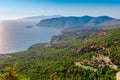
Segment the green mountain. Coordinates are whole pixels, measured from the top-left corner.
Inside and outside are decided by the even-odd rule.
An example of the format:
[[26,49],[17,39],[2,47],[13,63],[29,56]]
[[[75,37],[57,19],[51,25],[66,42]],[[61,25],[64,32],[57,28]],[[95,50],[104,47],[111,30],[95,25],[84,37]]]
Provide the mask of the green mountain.
[[[62,37],[62,40],[57,42],[46,43],[38,44],[31,46],[28,50],[12,54],[1,54],[0,59],[0,70],[2,71],[5,67],[10,66],[16,63],[18,63],[18,69],[19,69],[18,73],[23,76],[30,78],[30,80],[116,80],[116,74],[119,70],[120,72],[120,28],[115,28],[117,29],[96,30],[91,31],[85,30],[84,32],[90,35],[84,35],[87,36],[83,39],[79,38],[64,40],[64,37]],[[66,33],[68,32],[62,34],[61,36],[65,36],[65,38],[67,33],[67,37],[74,37],[74,35],[77,37],[75,34],[79,34],[82,32],[80,31],[76,31],[70,33],[74,33],[73,34],[69,34],[70,32]],[[4,73],[4,70],[3,72],[0,73]]]
[[95,17],[88,16],[76,17],[73,16],[69,17],[64,17],[54,18],[42,20],[37,24],[37,26],[46,27],[57,27],[62,28],[75,27],[79,26],[80,27],[111,27],[116,26],[116,27],[120,25],[120,20],[118,19],[112,18],[107,16],[103,16]]
[[83,40],[87,38],[96,32],[98,32],[102,30],[103,29],[97,28],[93,27],[95,28],[67,28],[63,30],[58,34],[60,35],[56,35],[52,37],[51,41],[53,42],[57,42],[71,40]]

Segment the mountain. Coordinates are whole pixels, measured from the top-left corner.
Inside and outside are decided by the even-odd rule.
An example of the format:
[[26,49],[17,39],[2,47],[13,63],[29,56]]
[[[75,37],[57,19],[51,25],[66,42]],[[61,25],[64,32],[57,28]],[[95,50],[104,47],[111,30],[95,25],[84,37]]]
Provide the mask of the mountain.
[[81,27],[85,26],[83,27],[90,26],[91,27],[92,26],[97,27],[95,26],[100,27],[102,27],[100,26],[105,27],[115,26],[118,25],[116,26],[120,25],[120,20],[118,19],[113,18],[106,16],[93,17],[89,16],[75,17],[72,16],[68,17],[64,17],[54,18],[42,20],[37,24],[37,26],[48,27],[61,27],[59,28],[63,27],[62,28],[74,27],[78,26]]
[[[12,54],[1,54],[0,57],[0,74],[4,73],[3,69],[7,67],[8,66],[13,65],[16,63],[18,63],[18,71],[19,75],[24,76],[30,80],[116,80],[116,75],[119,71],[120,73],[120,28],[116,28],[116,29],[94,30],[90,32],[89,30],[83,32],[89,34],[88,37],[86,37],[83,39],[82,40],[78,38],[79,39],[70,40],[72,39],[65,40],[58,42],[54,43],[48,43],[36,44],[32,46],[27,50],[25,51],[19,52]],[[68,34],[67,37],[69,37],[69,36],[74,38],[74,34],[79,37],[79,34],[82,34],[83,30],[81,31],[74,32],[64,33],[62,35],[64,39],[66,36],[66,34]]]
[[62,17],[59,15],[54,15],[46,16],[42,15],[44,16],[35,16],[22,18],[22,20],[30,20],[33,21],[31,20],[35,21],[33,20],[38,21],[45,19],[53,18]]
[[46,19],[55,18],[62,17],[59,15],[54,15],[46,16],[42,15],[44,16],[35,16],[22,18],[18,19],[17,21],[21,22],[25,22],[29,24],[25,27],[27,28],[31,28],[35,26],[36,26],[36,24],[40,21]]
[[79,28],[81,29],[77,29],[71,28],[73,29],[69,28],[71,29],[65,29],[60,32],[59,35],[54,35],[51,39],[52,42],[59,42],[71,40],[77,40],[75,39],[79,40],[83,40],[89,37],[90,36],[92,36],[90,35],[100,31],[102,30],[98,28],[85,28],[83,29]]

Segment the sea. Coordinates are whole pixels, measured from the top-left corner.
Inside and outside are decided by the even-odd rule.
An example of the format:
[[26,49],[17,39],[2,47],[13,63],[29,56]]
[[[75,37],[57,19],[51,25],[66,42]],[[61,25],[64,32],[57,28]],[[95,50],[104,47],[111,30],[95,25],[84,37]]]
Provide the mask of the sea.
[[5,21],[0,21],[0,54],[13,53],[21,51],[27,50],[31,45],[39,43],[48,43],[52,36],[59,34],[59,33],[61,29],[62,28],[48,27],[43,27],[41,26],[39,27],[35,25],[39,22],[34,21],[24,20],[7,20]]

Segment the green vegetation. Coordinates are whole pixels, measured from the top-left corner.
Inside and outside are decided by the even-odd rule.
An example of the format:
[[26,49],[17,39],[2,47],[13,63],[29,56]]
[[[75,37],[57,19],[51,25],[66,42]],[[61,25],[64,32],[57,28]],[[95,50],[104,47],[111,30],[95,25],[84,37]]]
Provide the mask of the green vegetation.
[[119,26],[119,22],[120,22],[118,19],[112,18],[108,16],[100,16],[96,17],[86,16],[78,17],[70,16],[68,17],[60,17],[48,19],[41,20],[37,25],[37,26],[48,27],[62,28],[66,28],[70,27],[74,28],[77,27],[81,28],[90,27],[88,28],[95,27],[103,27],[101,28],[105,27],[103,28],[108,28],[116,26],[116,27]]
[[0,74],[0,80],[30,80],[26,78],[23,78],[19,75],[17,73],[17,64],[13,65],[15,66],[9,67],[5,70],[1,72],[3,73]]
[[56,36],[53,36],[51,40],[54,42],[57,41],[57,42],[60,41],[64,41],[73,40],[77,40],[78,39],[79,40],[83,40],[89,37],[90,36],[94,33],[101,31],[101,29],[97,28],[93,27],[95,28],[87,28],[89,29],[86,28],[82,29],[78,27],[74,27],[76,28],[67,28],[62,31],[61,30],[61,34]]
[[[10,66],[16,63],[17,61],[18,65],[18,73],[23,76],[30,78],[30,80],[115,80],[116,78],[116,74],[120,69],[120,28],[116,28],[118,29],[103,30],[98,32],[93,33],[87,37],[83,40],[78,39],[72,40],[62,40],[59,42],[53,43],[52,45],[48,43],[38,44],[32,46],[26,51],[10,54],[2,55],[2,58],[0,58],[0,68],[2,69],[8,66]],[[62,37],[64,35],[63,33]]]

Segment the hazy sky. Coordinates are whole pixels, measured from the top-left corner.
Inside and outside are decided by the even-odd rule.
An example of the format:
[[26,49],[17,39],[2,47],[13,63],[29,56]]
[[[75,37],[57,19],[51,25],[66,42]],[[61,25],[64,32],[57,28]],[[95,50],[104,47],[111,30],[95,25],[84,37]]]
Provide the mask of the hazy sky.
[[0,20],[3,19],[12,19],[25,17],[30,16],[47,15],[56,15],[73,16],[81,16],[85,15],[96,16],[106,15],[118,18],[120,18],[120,0],[0,0]]

